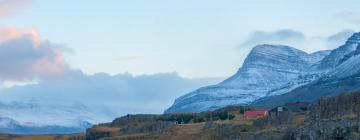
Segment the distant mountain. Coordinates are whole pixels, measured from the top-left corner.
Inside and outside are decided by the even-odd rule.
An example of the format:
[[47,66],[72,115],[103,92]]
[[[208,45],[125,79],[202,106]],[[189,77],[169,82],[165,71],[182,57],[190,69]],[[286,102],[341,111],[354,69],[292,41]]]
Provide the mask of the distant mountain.
[[81,132],[85,131],[83,130],[92,126],[92,124],[85,122],[83,124],[76,126],[69,126],[53,125],[49,125],[39,126],[31,124],[22,124],[10,118],[1,118],[0,116],[0,132],[2,133],[21,134],[70,134],[76,132]]
[[0,103],[0,132],[3,133],[28,134],[64,134],[82,132],[94,124],[102,122],[105,117],[100,114],[103,114],[94,110],[81,105],[67,106],[41,106],[35,103],[27,103],[13,102],[11,103]]
[[266,107],[270,107],[282,104],[291,101],[314,101],[322,96],[335,95],[357,89],[360,87],[358,75],[360,71],[360,33],[355,33],[347,40],[345,44],[336,49],[329,51],[321,51],[309,54],[305,52],[286,46],[278,45],[261,45],[254,47],[245,60],[243,66],[239,69],[237,73],[221,83],[212,86],[204,87],[176,99],[174,103],[165,113],[178,112],[199,112],[212,110],[229,105],[239,104],[244,105],[250,105]]

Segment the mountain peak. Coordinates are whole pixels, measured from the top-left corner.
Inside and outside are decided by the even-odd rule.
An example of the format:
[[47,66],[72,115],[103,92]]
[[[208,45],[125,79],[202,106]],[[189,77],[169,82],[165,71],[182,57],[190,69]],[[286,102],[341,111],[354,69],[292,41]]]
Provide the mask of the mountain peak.
[[346,42],[346,44],[359,44],[360,42],[360,32],[356,32],[358,33],[354,33]]
[[[253,48],[250,52],[248,56],[256,55],[258,57],[277,57],[281,56],[285,57],[293,57],[291,56],[303,58],[305,56],[309,55],[309,54],[303,51],[289,46],[283,45],[277,45],[265,44],[261,44],[263,45],[258,45]],[[248,60],[248,59],[243,63],[246,64]],[[305,57],[304,59],[306,59]]]
[[[250,68],[254,66],[256,67],[261,66],[263,66],[268,67],[270,63],[272,68],[273,67],[282,67],[285,66],[281,64],[285,64],[287,66],[293,61],[300,62],[296,64],[301,64],[305,63],[302,58],[303,57],[309,55],[305,52],[288,46],[282,45],[274,45],[265,44],[261,45],[258,45],[253,48],[245,60],[243,66],[240,70],[246,68]],[[292,68],[288,68],[293,66],[290,66],[286,69],[294,69]]]
[[343,61],[348,59],[350,55],[352,55],[357,48],[360,43],[360,32],[356,33],[354,33],[346,42],[345,44],[333,50],[330,54],[320,61],[320,63],[313,68],[317,68],[315,69],[323,71],[325,70],[326,71],[330,69],[334,68],[342,63]]
[[250,53],[257,52],[272,51],[270,52],[277,53],[286,53],[293,51],[304,53],[306,53],[302,51],[292,47],[284,45],[280,45],[264,44],[260,44],[262,45],[258,45],[253,48]]

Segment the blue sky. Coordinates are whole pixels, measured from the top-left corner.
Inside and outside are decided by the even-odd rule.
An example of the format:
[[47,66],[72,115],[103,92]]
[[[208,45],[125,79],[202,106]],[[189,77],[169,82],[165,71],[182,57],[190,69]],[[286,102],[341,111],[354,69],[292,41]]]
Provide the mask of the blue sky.
[[168,0],[108,0],[104,1],[74,0],[51,1],[47,0],[0,0],[0,102],[29,102],[46,106],[50,104],[61,105],[80,103],[88,106],[102,108],[108,107],[116,116],[128,113],[160,113],[172,104],[176,98],[200,87],[217,83],[235,73],[242,63],[247,54],[255,45],[267,43],[289,45],[308,52],[337,48],[355,31],[359,31],[360,23],[360,0],[345,0],[341,1],[329,0],[271,0]]
[[[60,1],[32,0],[12,14],[1,18],[0,26],[35,27],[43,39],[47,39],[52,42],[64,45],[73,52],[65,52],[65,58],[72,68],[81,70],[89,74],[100,72],[115,74],[128,72],[134,74],[152,74],[162,72],[176,72],[185,77],[226,77],[234,73],[240,66],[249,49],[240,45],[248,39],[249,35],[255,31],[273,32],[283,29],[289,29],[301,32],[307,36],[316,37],[326,37],[346,29],[357,30],[359,26],[360,10],[357,6],[360,2],[355,0],[334,1],[322,0],[317,1],[307,0],[300,1],[290,0],[276,0],[272,1],[260,0],[226,0],[222,1],[210,0],[176,0],[172,1],[160,0],[109,0],[105,1],[65,0]],[[325,47],[307,48],[306,51],[314,51]],[[304,46],[294,46],[300,48]]]

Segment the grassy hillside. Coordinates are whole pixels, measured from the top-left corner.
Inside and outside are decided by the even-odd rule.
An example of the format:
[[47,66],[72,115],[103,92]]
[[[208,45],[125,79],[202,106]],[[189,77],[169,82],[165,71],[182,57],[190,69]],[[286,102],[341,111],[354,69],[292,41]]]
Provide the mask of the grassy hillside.
[[[345,94],[333,97],[324,97],[320,99],[312,104],[309,111],[299,112],[292,112],[286,115],[269,116],[261,118],[246,118],[242,115],[244,107],[228,107],[212,112],[185,114],[146,115],[130,115],[119,118],[110,123],[95,126],[87,131],[86,136],[86,140],[97,140],[101,139],[112,140],[140,140],[144,139],[151,140],[231,140],[243,139],[256,140],[281,139],[306,139],[327,140],[350,139],[360,139],[360,104],[360,92],[355,93]],[[179,124],[173,122],[181,119],[183,123]],[[226,117],[220,117],[225,114]],[[194,121],[196,120],[204,120],[202,121]]]

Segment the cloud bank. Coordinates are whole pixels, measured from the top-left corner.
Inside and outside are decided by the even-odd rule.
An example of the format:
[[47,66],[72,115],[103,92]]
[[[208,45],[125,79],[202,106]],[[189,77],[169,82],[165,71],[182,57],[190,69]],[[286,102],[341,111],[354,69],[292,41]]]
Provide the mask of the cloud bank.
[[248,39],[243,43],[241,45],[242,48],[251,48],[257,45],[262,44],[279,44],[291,46],[308,52],[316,52],[314,51],[333,49],[343,44],[354,32],[354,31],[347,29],[326,37],[312,36],[307,36],[303,33],[302,32],[290,29],[283,29],[279,30],[270,32],[262,31],[255,31],[249,35]]
[[81,104],[96,109],[102,108],[107,110],[111,114],[117,114],[111,117],[117,117],[129,113],[161,113],[167,107],[171,105],[176,98],[199,87],[219,82],[219,79],[207,78],[209,79],[193,79],[183,78],[174,73],[167,73],[148,75],[134,76],[130,74],[121,74],[112,76],[105,73],[100,73],[92,75],[87,75],[79,71],[69,71],[61,77],[54,78],[46,81],[42,81],[37,84],[22,86],[16,86],[11,88],[3,89],[0,93],[0,102],[27,102],[46,106],[53,105],[66,106],[74,104]]
[[[183,94],[202,86],[213,84],[221,80],[210,78],[200,79],[190,79],[181,77],[174,73],[168,73],[149,75],[134,76],[130,74],[121,74],[113,76],[103,73],[99,73],[92,75],[85,74],[80,70],[70,69],[65,61],[63,55],[62,46],[55,45],[49,41],[42,40],[38,32],[34,28],[22,29],[14,27],[4,27],[0,29],[0,80],[4,83],[10,83],[17,82],[24,83],[28,82],[32,83],[19,86],[13,86],[0,89],[0,104],[5,103],[10,105],[23,104],[27,104],[35,108],[26,108],[24,112],[42,111],[45,106],[56,110],[55,114],[48,114],[48,116],[53,116],[62,111],[55,108],[65,108],[71,106],[75,106],[82,110],[81,106],[92,109],[87,111],[91,112],[95,110],[100,110],[99,119],[106,118],[112,118],[105,121],[110,121],[116,117],[130,113],[161,113],[167,107],[171,105],[176,98]],[[17,118],[24,122],[36,122],[37,114],[30,114],[30,116]],[[116,61],[125,61],[141,59],[141,57],[134,56],[116,59]],[[58,118],[59,123],[69,118],[65,114],[64,118]],[[13,110],[15,114],[18,110]],[[78,118],[70,118],[75,120]]]

